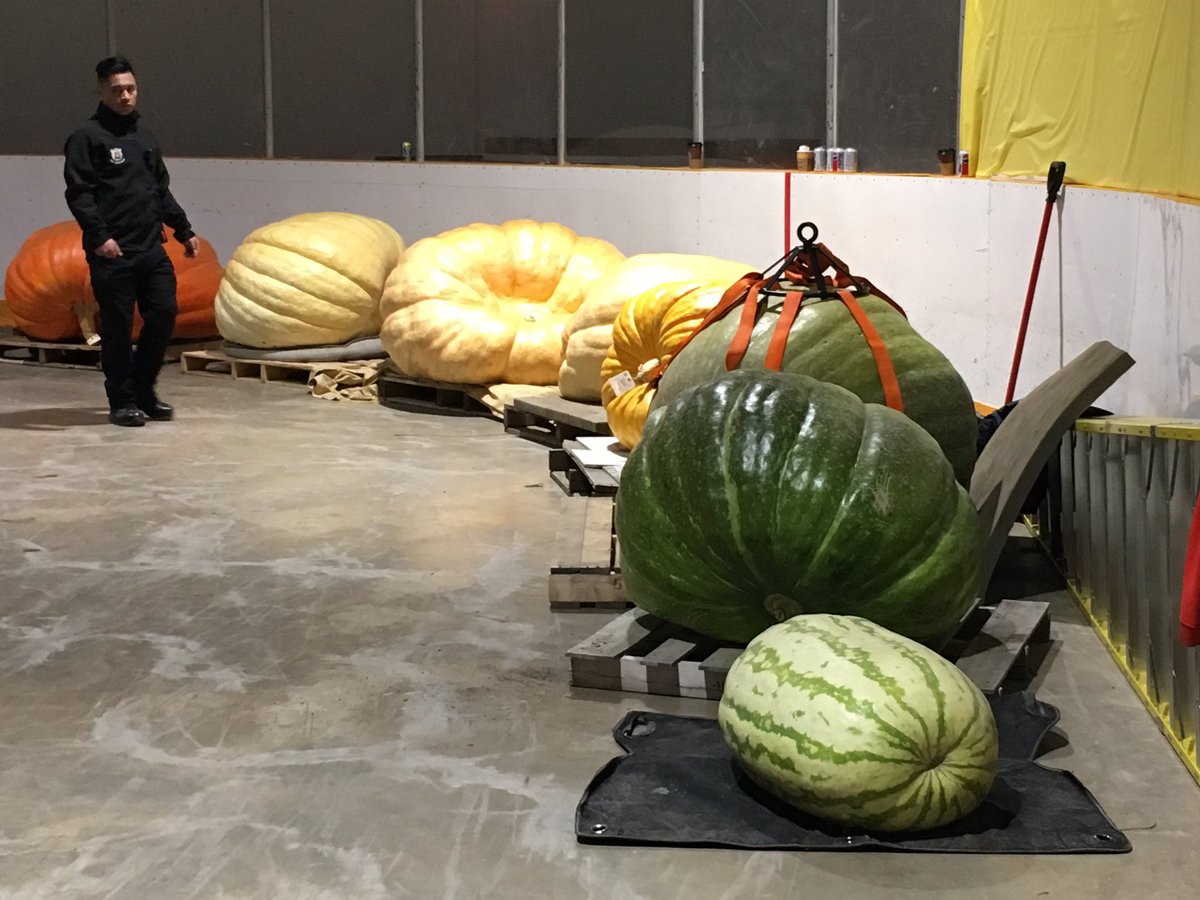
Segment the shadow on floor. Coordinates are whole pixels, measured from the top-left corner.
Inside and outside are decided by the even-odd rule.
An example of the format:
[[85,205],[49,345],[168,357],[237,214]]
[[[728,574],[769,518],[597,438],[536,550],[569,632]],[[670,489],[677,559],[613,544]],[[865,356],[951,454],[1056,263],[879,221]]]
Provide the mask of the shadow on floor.
[[6,429],[38,431],[57,430],[81,426],[108,425],[108,407],[65,408],[57,407],[18,410],[14,412],[0,413],[0,428]]

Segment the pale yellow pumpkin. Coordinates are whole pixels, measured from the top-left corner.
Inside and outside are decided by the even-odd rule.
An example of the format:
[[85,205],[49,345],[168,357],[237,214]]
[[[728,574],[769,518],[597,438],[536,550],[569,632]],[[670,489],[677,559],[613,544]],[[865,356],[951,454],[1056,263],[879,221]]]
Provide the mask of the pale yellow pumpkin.
[[642,254],[629,257],[594,286],[564,332],[564,361],[559,374],[560,393],[567,399],[595,403],[601,400],[601,367],[612,343],[613,323],[627,301],[661,284],[683,281],[691,281],[729,285],[754,268],[750,265],[711,256],[667,253],[663,254]]
[[498,225],[478,223],[414,242],[387,280],[381,303],[383,345],[399,369],[408,375],[440,381],[473,384],[517,383],[555,385],[563,356],[563,330],[593,284],[623,259],[622,253],[605,241],[579,236],[562,224],[515,220]]
[[244,239],[227,266],[216,299],[216,320],[221,335],[230,341],[257,348],[281,348],[343,343],[355,338],[377,334],[380,326],[379,303],[384,283],[405,249],[402,238],[391,226],[377,219],[350,213],[321,212],[297,215],[256,229]]
[[[633,449],[639,442],[655,391],[649,380],[653,371],[659,364],[665,365],[718,302],[728,285],[690,281],[661,284],[631,299],[622,308],[613,326],[613,342],[601,368],[602,399],[610,428],[623,447]],[[627,388],[618,392],[610,380],[622,372],[628,373]],[[735,279],[747,273],[743,270]]]

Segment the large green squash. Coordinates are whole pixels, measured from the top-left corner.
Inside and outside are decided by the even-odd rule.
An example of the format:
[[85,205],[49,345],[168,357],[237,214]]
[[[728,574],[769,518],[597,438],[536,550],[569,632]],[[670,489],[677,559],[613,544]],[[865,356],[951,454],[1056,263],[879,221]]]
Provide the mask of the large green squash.
[[884,831],[917,831],[947,825],[979,807],[994,781],[998,752],[997,728],[988,702],[964,673],[932,651],[857,617],[811,615],[796,617],[759,635],[730,668],[718,713],[721,732],[751,780],[804,811],[838,823]]
[[[951,462],[960,485],[969,486],[976,455],[977,422],[970,392],[958,372],[939,350],[920,336],[897,310],[879,297],[868,295],[858,299],[889,351],[901,390],[905,413],[933,436]],[[845,387],[870,404],[886,402],[874,358],[860,328],[844,305],[836,299],[805,301],[791,329],[781,371],[804,374]],[[669,365],[658,386],[652,409],[667,405],[681,390],[711,379],[725,371],[725,355],[738,325],[740,307],[695,336]],[[782,303],[780,299],[771,301],[755,327],[741,369],[762,368]]]
[[934,645],[950,634],[973,602],[977,586],[979,539],[976,511],[932,437],[905,416],[881,405],[865,404],[847,390],[803,376],[760,370],[738,370],[680,394],[666,409],[652,414],[642,440],[624,467],[617,502],[617,529],[622,551],[622,572],[632,601],[651,613],[719,639],[747,641],[774,623],[800,613],[824,612],[862,616],[910,638]]

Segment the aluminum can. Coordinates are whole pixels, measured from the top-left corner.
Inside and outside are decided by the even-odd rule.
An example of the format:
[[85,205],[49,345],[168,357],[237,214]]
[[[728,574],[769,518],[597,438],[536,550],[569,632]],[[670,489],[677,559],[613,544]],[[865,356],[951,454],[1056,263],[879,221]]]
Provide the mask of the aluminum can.
[[413,159],[413,146],[411,141],[403,141],[401,147],[401,160],[410,161]]
[[843,149],[841,162],[842,170],[848,172],[857,172],[857,148],[848,148]]
[[829,155],[829,164],[828,169],[832,172],[836,172],[841,171],[842,154],[843,150],[839,147],[830,148]]
[[828,149],[822,146],[817,146],[814,151],[814,171],[828,171]]
[[965,150],[958,150],[956,168],[958,176],[966,177],[970,175],[970,167],[969,152]]

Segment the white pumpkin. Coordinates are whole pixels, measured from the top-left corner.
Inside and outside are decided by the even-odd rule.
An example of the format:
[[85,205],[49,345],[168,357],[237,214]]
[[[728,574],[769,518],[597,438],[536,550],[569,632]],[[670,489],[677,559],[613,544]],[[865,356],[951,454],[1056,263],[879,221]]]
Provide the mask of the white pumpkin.
[[400,235],[383,221],[342,211],[299,214],[254,230],[243,240],[227,266],[215,299],[217,329],[229,341],[257,348],[280,348],[335,344],[379,332],[379,303],[386,277],[395,267],[405,246]]

